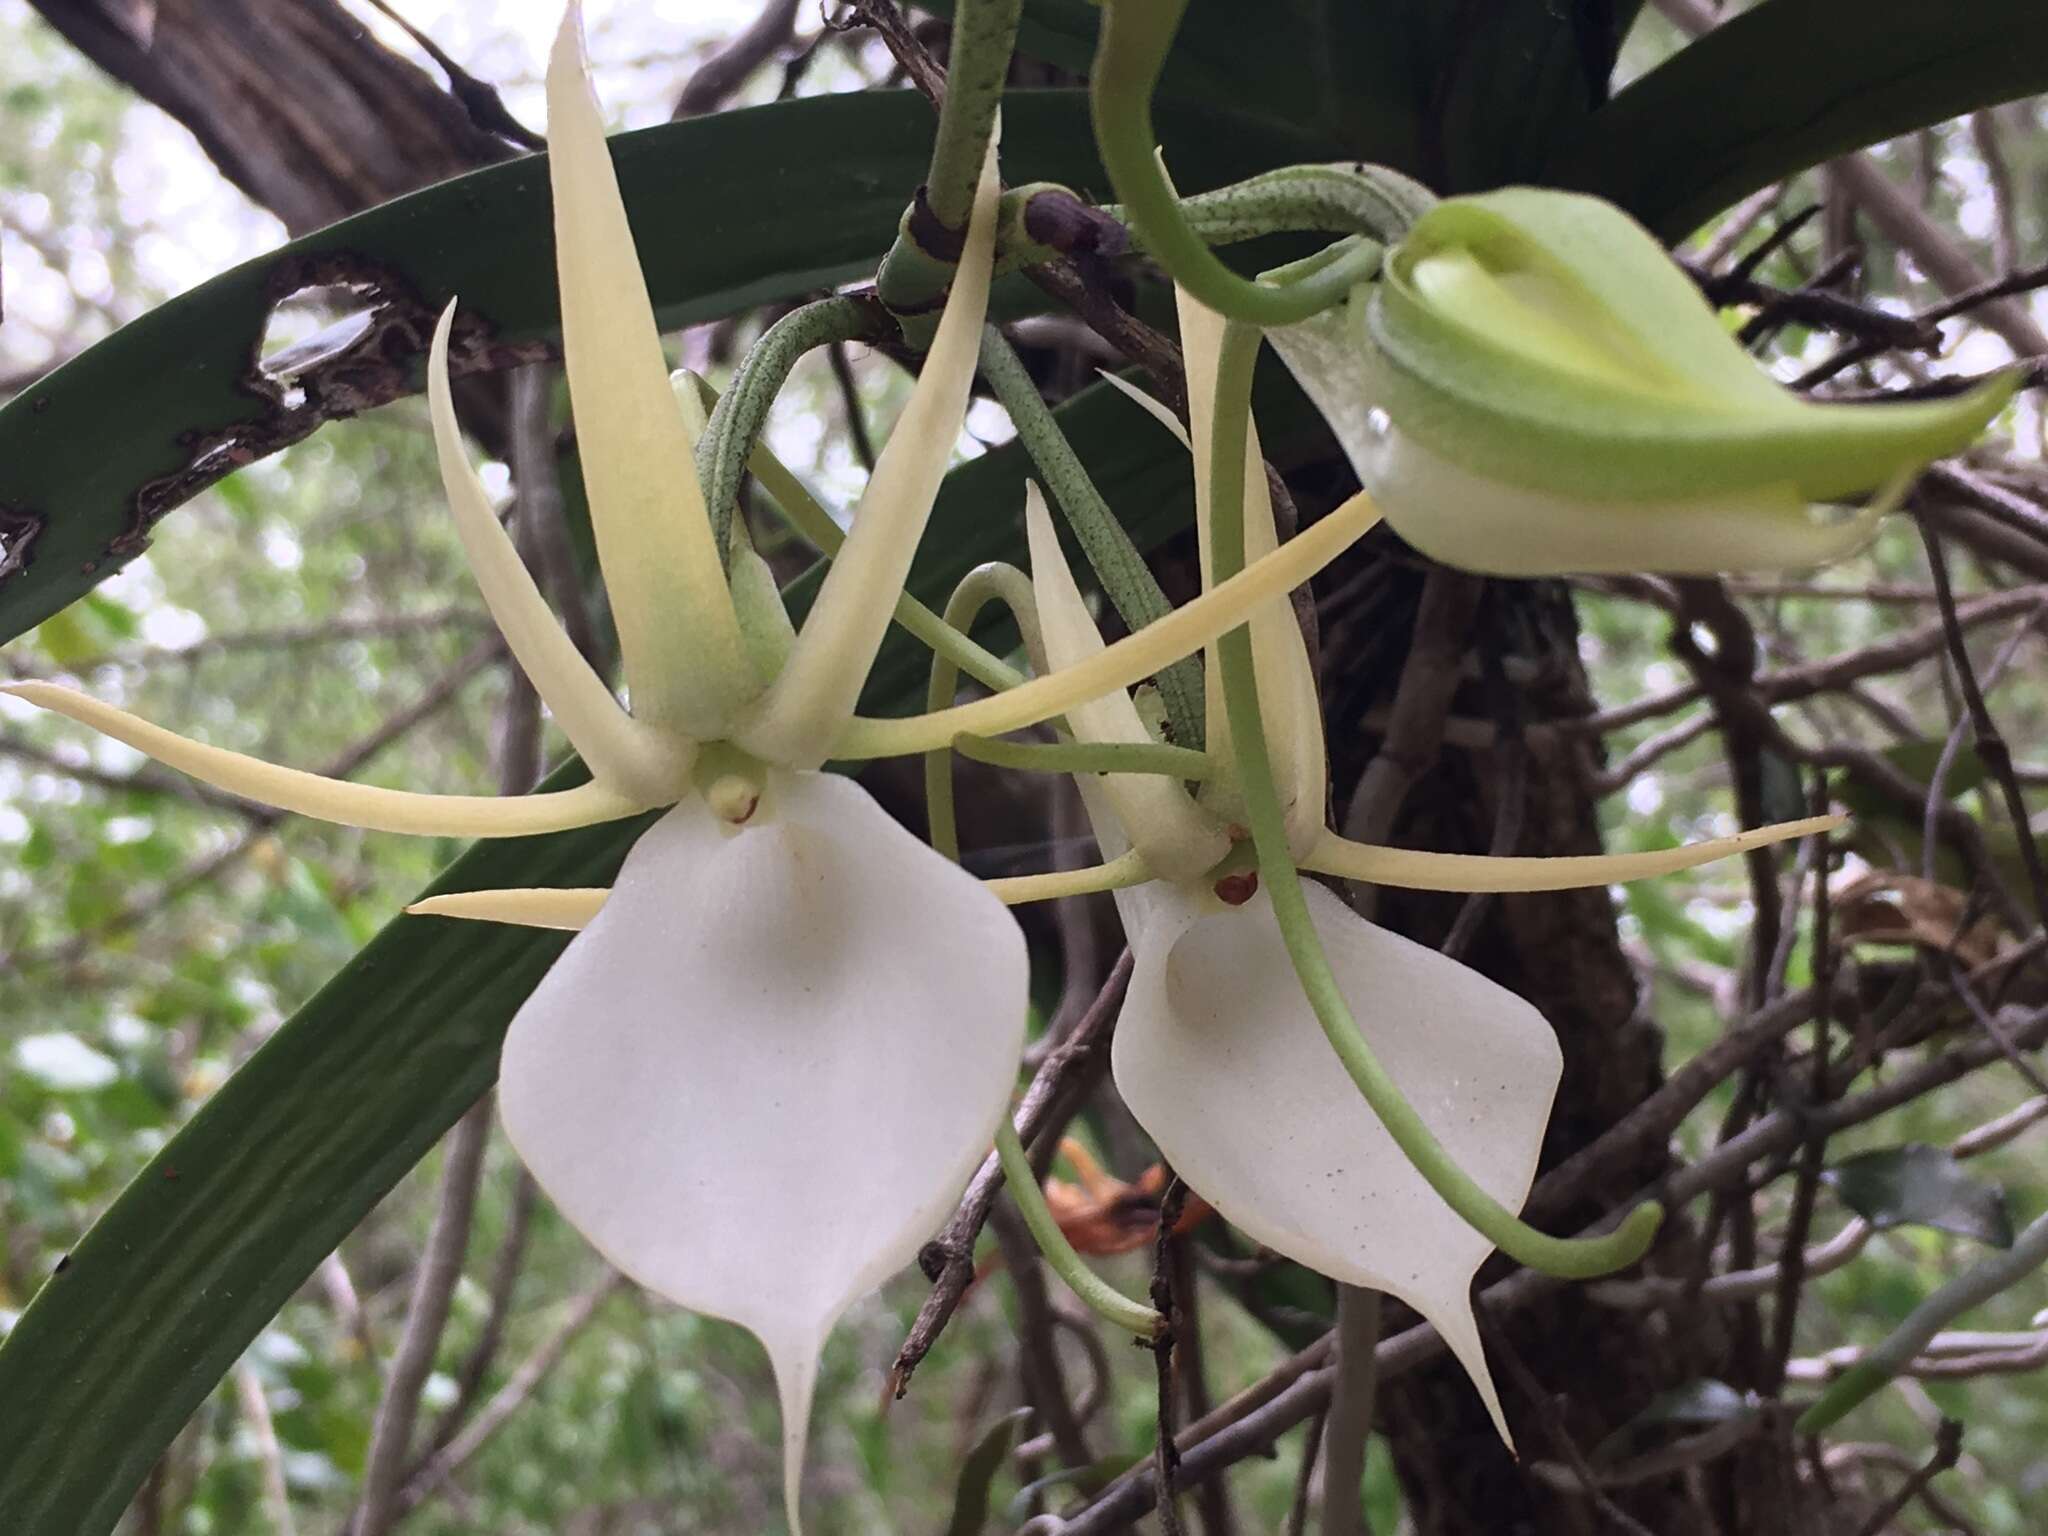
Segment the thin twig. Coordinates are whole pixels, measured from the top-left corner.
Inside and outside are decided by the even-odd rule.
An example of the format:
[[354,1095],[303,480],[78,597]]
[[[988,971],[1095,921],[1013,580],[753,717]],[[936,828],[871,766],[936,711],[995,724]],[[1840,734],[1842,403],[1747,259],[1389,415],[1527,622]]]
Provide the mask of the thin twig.
[[351,1536],[383,1536],[402,1514],[401,1481],[408,1462],[421,1394],[434,1363],[456,1285],[460,1280],[492,1118],[491,1100],[487,1094],[462,1117],[448,1137],[438,1208],[417,1273],[403,1333],[390,1365],[385,1388],[376,1412]]
[[1176,1303],[1172,1249],[1177,1240],[1174,1234],[1188,1196],[1187,1186],[1167,1169],[1168,1183],[1159,1208],[1150,1294],[1151,1305],[1167,1323],[1150,1345],[1155,1358],[1158,1408],[1154,1461],[1155,1486],[1165,1492],[1156,1504],[1164,1536],[1186,1536],[1177,1501],[1176,1473],[1179,1457],[1174,1428],[1176,1416],[1175,1349],[1176,1335],[1186,1327],[1186,1318]]
[[[523,1266],[532,1216],[538,1202],[538,1184],[523,1166],[516,1170],[504,1235],[494,1260],[487,1290],[485,1319],[476,1341],[455,1374],[456,1393],[426,1437],[428,1455],[446,1445],[458,1433],[478,1398],[500,1351],[512,1310],[514,1294]],[[407,1476],[408,1483],[418,1476],[417,1466]]]
[[1881,1536],[1904,1509],[1936,1476],[1954,1466],[1960,1456],[1963,1426],[1959,1421],[1943,1418],[1937,1430],[1935,1449],[1925,1464],[1912,1474],[1892,1498],[1874,1512],[1858,1531],[1856,1536]]
[[250,1365],[243,1363],[234,1367],[233,1376],[238,1406],[255,1443],[263,1493],[263,1504],[271,1536],[294,1536],[294,1526],[280,1445],[262,1381]]
[[[1128,947],[1112,967],[1094,1003],[1065,1042],[1047,1057],[1025,1092],[1014,1117],[1017,1134],[1027,1147],[1041,1146],[1049,1160],[1052,1145],[1105,1067],[1113,1029],[1134,965]],[[947,1226],[919,1255],[920,1267],[934,1283],[893,1363],[888,1384],[889,1396],[900,1399],[907,1391],[912,1374],[938,1338],[974,1277],[973,1245],[1003,1183],[999,1161],[991,1154],[973,1179]]]
[[1978,758],[1999,786],[2031,889],[2037,921],[2048,923],[2048,876],[2031,828],[2031,822],[2022,791],[2014,775],[2010,751],[1991,716],[1963,639],[1951,588],[1947,562],[1938,534],[1923,521],[1918,523],[1938,601],[1949,654],[1968,707]]
[[1362,1481],[1373,1422],[1378,1381],[1377,1348],[1382,1312],[1380,1292],[1340,1284],[1335,1339],[1335,1373],[1331,1400],[1323,1420],[1324,1464],[1321,1536],[1371,1536],[1362,1499]]
[[1082,1430],[1078,1411],[1067,1391],[1054,1336],[1055,1323],[1039,1252],[1015,1207],[999,1200],[988,1216],[1018,1303],[1017,1342],[1021,1371],[1029,1402],[1049,1432],[1061,1466],[1078,1467],[1089,1465],[1094,1458]]
[[1327,1407],[1310,1421],[1297,1470],[1296,1480],[1288,1517],[1284,1529],[1284,1536],[1304,1536],[1311,1507],[1317,1464],[1328,1415]]
[[410,1511],[434,1494],[496,1434],[533,1395],[580,1331],[589,1323],[605,1300],[625,1284],[623,1277],[610,1271],[602,1281],[570,1302],[553,1333],[522,1363],[506,1383],[454,1440],[436,1452],[404,1487],[398,1503],[401,1513]]
[[671,115],[674,121],[721,111],[756,71],[791,42],[801,0],[769,0],[751,23],[699,65],[684,86]]

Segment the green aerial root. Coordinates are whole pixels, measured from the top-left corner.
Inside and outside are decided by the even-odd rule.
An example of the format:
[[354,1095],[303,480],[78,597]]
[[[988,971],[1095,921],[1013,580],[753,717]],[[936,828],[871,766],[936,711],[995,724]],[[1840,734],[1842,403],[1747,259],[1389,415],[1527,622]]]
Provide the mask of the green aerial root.
[[1051,1268],[1089,1309],[1115,1326],[1148,1341],[1158,1338],[1166,1326],[1166,1319],[1152,1307],[1131,1300],[1088,1268],[1063,1234],[1046,1203],[1036,1175],[1007,1113],[1000,1122],[994,1142],[1008,1187],[1039,1250]]
[[950,749],[973,762],[1026,771],[1077,774],[1155,774],[1187,781],[1198,781],[1207,778],[1213,765],[1205,753],[1167,744],[1058,742],[1028,743],[962,733],[953,739]]
[[[1029,651],[1037,651],[1037,618],[1029,578],[1012,565],[994,562],[980,565],[963,577],[948,600],[942,625],[951,632],[962,634],[971,629],[982,609],[990,602],[1001,601],[1014,616]],[[934,849],[956,863],[960,854],[950,758],[954,746],[950,743],[929,750],[923,755],[929,841]],[[950,706],[958,687],[959,667],[952,655],[935,648],[927,693],[927,712]],[[1023,675],[1005,667],[1010,679],[990,684],[1000,690],[1024,681]]]
[[1156,137],[1151,118],[1151,102],[1163,64],[1188,0],[1106,0],[1090,83],[1090,100],[1099,154],[1122,204],[1144,243],[1178,283],[1210,308],[1230,318],[1268,327],[1298,323],[1344,300],[1356,285],[1378,271],[1382,251],[1375,242],[1362,242],[1314,274],[1284,288],[1269,287],[1243,279],[1215,256],[1190,224],[1170,183],[1155,158]]

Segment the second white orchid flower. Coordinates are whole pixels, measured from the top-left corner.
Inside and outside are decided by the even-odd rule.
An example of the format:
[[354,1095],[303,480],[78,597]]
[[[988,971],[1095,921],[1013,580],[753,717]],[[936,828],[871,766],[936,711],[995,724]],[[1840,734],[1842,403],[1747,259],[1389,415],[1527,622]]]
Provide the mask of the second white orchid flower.
[[[1354,1080],[1360,1073],[1305,992],[1269,892],[1247,876],[1231,845],[1246,821],[1245,787],[1217,749],[1221,705],[1211,705],[1210,772],[1197,796],[1168,776],[1109,773],[1076,778],[1106,858],[1134,855],[1151,880],[1115,890],[1136,963],[1113,1043],[1114,1077],[1127,1104],[1188,1186],[1254,1239],[1341,1282],[1391,1293],[1432,1321],[1472,1378],[1507,1438],[1470,1302],[1470,1282],[1496,1243],[1447,1202],[1439,1172],[1418,1169],[1413,1128],[1502,1211],[1517,1209],[1530,1188],[1563,1061],[1551,1026],[1529,1003],[1458,962],[1368,922],[1314,883],[1299,892],[1316,941],[1361,1033],[1367,1065],[1394,1094],[1370,1105]],[[1269,761],[1291,859],[1305,868],[1421,889],[1527,891],[1593,886],[1669,872],[1832,826],[1825,817],[1648,855],[1505,859],[1357,845],[1326,830],[1323,817],[1324,738],[1309,657],[1284,594],[1251,615],[1250,650],[1262,712],[1257,748]],[[1086,665],[1104,647],[1034,485],[1025,507],[1044,666],[1055,671]],[[1180,293],[1200,514],[1210,520],[1223,320]],[[1132,698],[1117,692],[1065,716],[1080,743],[1151,741]],[[1276,534],[1255,431],[1245,425],[1243,555],[1274,547]],[[1204,529],[1205,576],[1223,565],[1215,542],[1238,531]],[[1160,405],[1140,398],[1174,432],[1180,427]],[[1572,1246],[1536,1238],[1555,1259]]]

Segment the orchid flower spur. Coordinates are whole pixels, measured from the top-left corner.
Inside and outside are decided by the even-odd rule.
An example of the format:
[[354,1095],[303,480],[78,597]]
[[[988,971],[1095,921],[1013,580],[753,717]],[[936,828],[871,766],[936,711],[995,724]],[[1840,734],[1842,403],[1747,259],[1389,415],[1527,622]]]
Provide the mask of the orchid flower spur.
[[[2003,406],[2017,382],[2010,374],[1942,402],[1871,405],[1806,402],[1772,380],[1724,329],[1711,306],[1650,233],[1613,206],[1590,196],[1524,187],[1444,200],[1422,214],[1386,258],[1380,281],[1354,288],[1348,301],[1304,323],[1273,328],[1268,337],[1330,423],[1361,479],[1402,537],[1429,556],[1472,571],[1513,576],[1646,570],[1686,574],[1819,565],[1859,549],[1927,461],[1965,447]],[[1860,509],[1832,505],[1871,492]]]
[[447,375],[452,303],[432,337],[427,389],[441,472],[471,566],[505,641],[593,774],[581,789],[513,798],[424,795],[336,782],[192,742],[69,690],[28,682],[8,691],[81,721],[209,783],[299,813],[368,828],[438,835],[506,836],[572,827],[673,805],[633,847],[599,915],[578,892],[503,892],[436,898],[415,911],[583,927],[513,1020],[503,1048],[498,1097],[508,1138],[560,1210],[622,1272],[666,1299],[746,1325],[765,1344],[782,1394],[786,1497],[792,1526],[817,1359],[827,1333],[850,1302],[914,1258],[985,1154],[1013,1087],[1028,1007],[1023,937],[996,895],[901,828],[852,780],[817,771],[854,708],[958,435],[977,354],[991,271],[998,180],[990,147],[959,271],[912,398],[875,468],[843,549],[799,634],[751,550],[737,547],[729,584],[698,488],[688,421],[673,390],[582,55],[580,16],[569,8],[546,77],[564,350],[597,544],[619,633],[630,715],[558,627],[494,513],[459,439]]
[[[1535,1234],[1511,1217],[1528,1192],[1563,1063],[1552,1028],[1528,1002],[1444,955],[1366,922],[1324,887],[1299,882],[1295,866],[1423,889],[1529,891],[1599,885],[1683,868],[1834,825],[1822,817],[1651,855],[1508,859],[1370,847],[1338,837],[1323,825],[1321,716],[1307,653],[1285,598],[1276,595],[1231,637],[1209,671],[1253,683],[1251,714],[1225,697],[1234,762],[1221,760],[1212,716],[1209,772],[1194,795],[1176,778],[1113,773],[1076,778],[1106,858],[1134,853],[1154,879],[1115,891],[1136,963],[1112,1047],[1115,1078],[1127,1104],[1189,1186],[1252,1238],[1341,1282],[1392,1293],[1432,1321],[1475,1382],[1506,1439],[1470,1302],[1471,1279],[1494,1246],[1555,1273],[1587,1275],[1633,1262],[1654,1232],[1656,1208],[1643,1208],[1610,1237],[1574,1243]],[[1180,294],[1206,576],[1211,581],[1275,538],[1272,509],[1248,415],[1249,349],[1239,378],[1225,378],[1223,320]],[[1044,664],[1056,671],[1084,664],[1103,647],[1034,485],[1025,503]],[[1080,742],[1148,740],[1134,700],[1117,692],[1065,716]],[[1231,841],[1248,824],[1258,845],[1261,880],[1249,879]],[[1239,422],[1240,454],[1225,454],[1222,422]]]

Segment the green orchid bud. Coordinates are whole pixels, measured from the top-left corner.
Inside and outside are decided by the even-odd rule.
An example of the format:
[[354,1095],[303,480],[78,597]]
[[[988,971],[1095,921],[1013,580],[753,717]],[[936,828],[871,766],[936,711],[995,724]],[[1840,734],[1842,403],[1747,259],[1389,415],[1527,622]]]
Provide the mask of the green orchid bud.
[[[2005,376],[1949,400],[1895,405],[1818,404],[1775,383],[1731,338],[1703,296],[1648,232],[1615,207],[1590,197],[1528,187],[1444,200],[1424,214],[1387,258],[1381,282],[1354,290],[1346,314],[1274,331],[1272,340],[1325,413],[1391,524],[1416,547],[1453,565],[1504,575],[1630,570],[1693,572],[1818,564],[1856,549],[1921,466],[1967,445],[2008,400],[2016,380]],[[1874,492],[1872,503],[1846,513],[1830,505]]]

